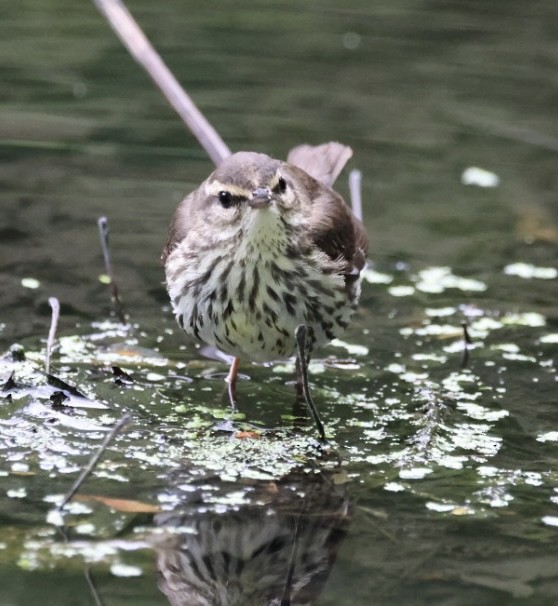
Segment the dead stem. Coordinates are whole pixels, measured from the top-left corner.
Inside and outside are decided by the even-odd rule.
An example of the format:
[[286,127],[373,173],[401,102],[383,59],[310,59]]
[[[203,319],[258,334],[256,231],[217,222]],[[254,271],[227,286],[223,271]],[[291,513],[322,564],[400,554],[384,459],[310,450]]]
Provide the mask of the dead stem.
[[50,360],[57,329],[60,312],[60,305],[59,300],[55,297],[49,297],[48,302],[52,310],[50,327],[47,340],[45,358],[45,373],[48,375],[50,371]]
[[362,182],[362,171],[354,169],[349,172],[349,188],[350,192],[351,206],[354,216],[361,221],[363,220],[362,199],[362,190],[361,186]]
[[93,0],[96,6],[108,21],[110,25],[136,61],[143,67],[212,160],[216,166],[224,159],[232,154],[230,150],[215,130],[199,110],[170,71],[121,0]]
[[104,260],[106,273],[110,281],[111,295],[115,313],[120,322],[124,324],[127,323],[121,300],[119,294],[119,290],[114,277],[110,255],[109,242],[109,231],[108,220],[105,216],[98,218],[98,224],[101,244]]
[[469,345],[473,344],[469,332],[467,323],[462,321],[463,337],[463,351],[461,365],[463,369],[467,368],[469,363]]

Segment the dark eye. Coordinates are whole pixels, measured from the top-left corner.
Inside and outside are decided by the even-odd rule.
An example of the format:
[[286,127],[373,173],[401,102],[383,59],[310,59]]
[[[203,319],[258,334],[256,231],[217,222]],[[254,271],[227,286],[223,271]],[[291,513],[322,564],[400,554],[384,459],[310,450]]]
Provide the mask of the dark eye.
[[218,195],[218,197],[219,201],[224,208],[228,208],[232,206],[234,203],[234,199],[231,193],[227,191],[220,191]]
[[235,195],[228,191],[224,190],[219,192],[217,197],[222,207],[227,209],[233,207],[237,207],[242,203],[246,201],[246,197],[242,195]]
[[284,178],[280,177],[278,181],[276,186],[273,189],[274,193],[284,193],[286,190],[287,184]]

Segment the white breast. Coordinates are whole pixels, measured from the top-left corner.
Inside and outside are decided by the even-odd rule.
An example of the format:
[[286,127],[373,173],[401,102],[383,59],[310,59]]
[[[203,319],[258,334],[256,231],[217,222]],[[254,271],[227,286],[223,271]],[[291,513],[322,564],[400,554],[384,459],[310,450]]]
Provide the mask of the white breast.
[[336,264],[320,251],[306,242],[304,255],[287,254],[304,234],[293,235],[286,232],[277,216],[266,210],[252,213],[258,222],[243,234],[220,243],[219,249],[194,250],[185,239],[169,256],[166,267],[167,277],[173,275],[173,280],[169,282],[169,293],[177,320],[187,333],[200,341],[214,346],[228,354],[257,361],[267,361],[289,358],[295,351],[294,333],[298,324],[307,324],[314,345],[320,346],[342,333],[354,311],[359,292],[359,286],[357,281],[352,292],[347,292],[344,276],[339,273]]

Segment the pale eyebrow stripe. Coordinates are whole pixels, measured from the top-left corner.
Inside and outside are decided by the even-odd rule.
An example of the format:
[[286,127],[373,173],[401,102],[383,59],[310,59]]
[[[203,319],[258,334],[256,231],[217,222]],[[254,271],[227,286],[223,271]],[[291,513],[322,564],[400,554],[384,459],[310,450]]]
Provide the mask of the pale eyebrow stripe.
[[215,180],[206,185],[206,195],[211,196],[216,196],[222,191],[226,191],[234,196],[238,196],[248,198],[251,196],[251,192],[241,187],[231,184],[225,184]]
[[282,176],[279,171],[277,171],[274,176],[269,185],[269,187],[272,191],[278,184],[279,180]]
[[[216,180],[206,185],[206,190],[205,192],[207,196],[217,196],[222,191],[228,191],[231,195],[249,198],[253,195],[251,191],[233,184],[226,184]],[[276,187],[282,175],[277,171],[268,186],[271,190]]]

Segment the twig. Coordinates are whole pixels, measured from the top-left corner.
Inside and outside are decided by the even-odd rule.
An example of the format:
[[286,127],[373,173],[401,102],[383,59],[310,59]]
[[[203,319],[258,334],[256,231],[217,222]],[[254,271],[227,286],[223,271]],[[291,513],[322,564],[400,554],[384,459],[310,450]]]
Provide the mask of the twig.
[[52,310],[50,327],[47,340],[45,359],[45,373],[49,375],[50,369],[50,359],[58,323],[60,312],[60,305],[59,300],[55,297],[49,297],[48,302]]
[[106,273],[110,280],[111,294],[114,310],[121,323],[125,324],[127,323],[117,284],[114,277],[110,256],[109,243],[109,231],[108,220],[105,216],[98,218],[98,224],[101,244],[104,260]]
[[46,374],[47,383],[57,389],[67,393],[68,394],[75,397],[87,399],[87,396],[78,390],[76,387],[69,384],[58,377],[49,373]]
[[472,340],[468,331],[468,325],[464,320],[462,323],[463,333],[463,337],[464,345],[462,358],[461,365],[462,368],[467,368],[469,361],[469,347],[472,343]]
[[178,82],[149,41],[122,1],[118,0],[93,0],[96,6],[108,21],[110,25],[136,61],[143,67],[196,138],[214,163],[216,165],[220,164],[222,160],[231,155],[230,150]]
[[362,197],[362,191],[361,187],[362,179],[362,171],[354,169],[349,172],[349,186],[352,210],[355,217],[361,221],[363,220]]
[[63,509],[67,503],[71,500],[93,470],[106,450],[108,446],[118,433],[123,430],[125,426],[131,422],[131,415],[125,414],[115,425],[111,431],[106,436],[98,450],[93,456],[61,503],[58,508],[59,511]]

